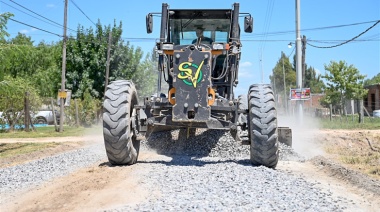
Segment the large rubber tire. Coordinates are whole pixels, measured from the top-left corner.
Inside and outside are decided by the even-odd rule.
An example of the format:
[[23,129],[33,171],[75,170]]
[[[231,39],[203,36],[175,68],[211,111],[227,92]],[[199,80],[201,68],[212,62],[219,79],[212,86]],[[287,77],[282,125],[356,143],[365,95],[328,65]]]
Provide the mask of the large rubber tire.
[[249,101],[248,103],[249,111],[248,117],[250,144],[250,159],[252,164],[257,166],[262,165],[271,168],[275,168],[278,162],[279,157],[277,125],[277,113],[275,107],[274,96],[270,85],[256,84],[250,86],[248,97]]
[[[246,96],[240,95],[238,97],[238,109],[241,110],[247,110],[248,108],[248,101]],[[242,118],[245,120],[240,120],[238,121],[242,121],[246,123],[247,119],[246,121],[246,115],[244,115],[238,118]]]
[[37,124],[48,124],[46,119],[42,117],[38,117],[35,121],[34,123]]
[[134,106],[138,104],[138,100],[136,90],[134,85],[131,81],[123,80],[119,80],[113,82],[107,86],[103,108],[103,132],[106,151],[110,163],[114,165],[131,165],[136,163],[139,153],[140,141],[136,140],[135,129],[133,129],[135,118],[135,111]]

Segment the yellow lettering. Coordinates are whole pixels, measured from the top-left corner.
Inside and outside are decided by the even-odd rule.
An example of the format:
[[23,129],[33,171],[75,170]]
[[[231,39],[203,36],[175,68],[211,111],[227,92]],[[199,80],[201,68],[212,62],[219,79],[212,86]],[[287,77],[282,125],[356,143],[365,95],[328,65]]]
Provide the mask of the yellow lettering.
[[192,67],[196,67],[198,66],[194,65],[190,62],[184,62],[179,65],[179,69],[180,73],[177,76],[179,79],[186,80],[186,84],[190,85],[190,83],[193,84],[194,88],[196,88],[198,79],[201,71],[201,69],[204,63],[204,61],[202,61],[200,65],[199,65],[195,73],[195,75],[193,78],[192,73],[193,72],[191,68]]
[[202,65],[203,67],[204,59],[199,66],[197,70],[193,79],[192,78],[192,82],[194,86],[194,88],[196,88],[197,82]]
[[[178,74],[178,78],[181,79],[188,79],[190,77],[191,80],[192,78],[192,70],[190,68],[192,64],[193,63],[188,62],[185,62],[181,63],[179,67],[179,71],[183,72],[186,75],[181,75],[181,73]],[[188,65],[188,68],[184,68],[185,65]]]

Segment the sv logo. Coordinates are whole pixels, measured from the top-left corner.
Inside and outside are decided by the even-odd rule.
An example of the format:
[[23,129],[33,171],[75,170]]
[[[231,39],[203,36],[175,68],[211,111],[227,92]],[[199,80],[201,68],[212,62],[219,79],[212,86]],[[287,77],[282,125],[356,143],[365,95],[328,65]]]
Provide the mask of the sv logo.
[[[202,74],[203,76],[201,69],[204,63],[204,59],[199,66],[190,62],[184,62],[179,65],[179,70],[180,72],[177,77],[183,81],[186,84],[190,86],[194,86],[195,89],[197,85],[202,79]],[[191,68],[195,68],[196,69],[194,77],[193,75],[193,69]]]

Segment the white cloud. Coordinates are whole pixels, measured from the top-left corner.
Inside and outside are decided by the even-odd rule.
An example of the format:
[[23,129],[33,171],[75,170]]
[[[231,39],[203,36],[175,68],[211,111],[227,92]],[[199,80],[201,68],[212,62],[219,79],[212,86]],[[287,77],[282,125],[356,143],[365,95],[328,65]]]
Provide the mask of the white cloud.
[[242,77],[246,78],[253,77],[252,72],[253,74],[253,64],[251,62],[245,61],[247,62],[243,62],[239,64],[239,78],[244,78]]
[[321,72],[319,69],[318,69],[314,68],[315,71],[317,76],[322,73]]
[[18,31],[23,34],[28,34],[32,32],[38,31],[39,30],[35,28],[31,28],[29,29],[25,29]]
[[247,61],[242,63],[238,66],[243,67],[252,67],[253,64],[250,62]]
[[53,4],[47,4],[46,7],[50,8],[54,8],[57,7]]
[[25,29],[18,31],[23,34],[28,34],[30,32],[28,30]]

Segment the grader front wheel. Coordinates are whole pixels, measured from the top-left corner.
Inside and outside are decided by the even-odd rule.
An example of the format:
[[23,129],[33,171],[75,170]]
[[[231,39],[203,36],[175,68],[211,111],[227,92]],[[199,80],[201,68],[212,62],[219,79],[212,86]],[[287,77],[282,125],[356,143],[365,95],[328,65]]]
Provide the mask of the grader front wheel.
[[134,84],[130,81],[122,80],[112,82],[108,87],[105,95],[103,118],[103,132],[106,151],[110,163],[114,165],[130,165],[136,163],[139,153],[140,141],[136,139],[136,135],[134,135],[135,129],[133,129],[134,123],[133,125],[135,111],[134,106],[138,104],[138,100],[136,90]]
[[273,92],[269,85],[256,84],[250,86],[248,97],[248,106],[249,110],[248,119],[250,143],[250,160],[253,165],[262,165],[271,168],[275,168],[278,162],[279,155],[278,144],[277,119],[277,113],[275,107]]

